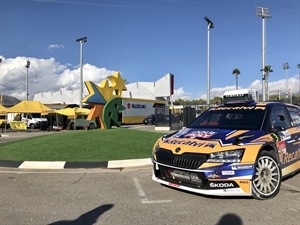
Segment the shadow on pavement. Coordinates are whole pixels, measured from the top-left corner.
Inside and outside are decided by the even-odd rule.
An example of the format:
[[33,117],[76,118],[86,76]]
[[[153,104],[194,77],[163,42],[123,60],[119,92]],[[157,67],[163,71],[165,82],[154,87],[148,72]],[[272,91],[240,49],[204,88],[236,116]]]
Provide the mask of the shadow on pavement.
[[92,210],[85,213],[76,219],[74,220],[63,220],[48,224],[49,225],[92,225],[96,223],[100,215],[109,210],[113,207],[113,204],[107,204],[98,207]]

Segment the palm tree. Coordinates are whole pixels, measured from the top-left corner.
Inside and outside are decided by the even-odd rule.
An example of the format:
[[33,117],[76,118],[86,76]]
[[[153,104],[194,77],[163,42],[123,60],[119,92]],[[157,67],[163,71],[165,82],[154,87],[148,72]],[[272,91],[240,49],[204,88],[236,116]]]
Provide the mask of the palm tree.
[[262,69],[259,71],[263,71],[265,73],[266,87],[266,99],[269,100],[269,96],[268,85],[268,81],[269,73],[273,72],[273,70],[272,70],[270,65],[269,65],[267,66],[266,66]]
[[237,68],[235,68],[232,73],[233,74],[236,76],[236,89],[238,89],[238,75],[240,74],[240,70]]
[[298,72],[299,76],[299,81],[298,79],[299,85],[299,96],[300,94],[300,64],[298,64],[297,67],[299,70],[299,74]]

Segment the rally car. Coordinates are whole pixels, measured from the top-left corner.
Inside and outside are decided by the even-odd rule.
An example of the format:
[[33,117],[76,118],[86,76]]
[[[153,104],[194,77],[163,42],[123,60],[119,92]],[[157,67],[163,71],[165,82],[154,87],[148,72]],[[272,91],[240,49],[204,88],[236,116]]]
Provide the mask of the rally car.
[[278,194],[283,178],[297,173],[300,169],[300,111],[298,106],[280,102],[269,102],[240,101],[236,102],[229,102],[225,104],[210,108],[194,120],[189,126],[169,135],[165,135],[156,142],[153,148],[152,155],[153,168],[152,179],[162,184],[176,188],[205,195],[224,196],[251,196],[257,199],[270,199]]

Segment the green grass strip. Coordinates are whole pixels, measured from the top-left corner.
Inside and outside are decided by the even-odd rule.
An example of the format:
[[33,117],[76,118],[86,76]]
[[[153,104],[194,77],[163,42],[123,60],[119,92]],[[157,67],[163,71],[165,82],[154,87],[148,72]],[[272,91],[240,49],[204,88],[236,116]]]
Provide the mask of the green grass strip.
[[158,138],[164,135],[164,133],[144,131],[124,128],[116,128],[118,129],[98,130],[60,132],[53,134],[20,140],[19,141],[6,143],[0,145],[0,160],[7,160],[30,161],[89,161],[93,162],[111,160],[135,159],[144,158],[150,158],[153,146]]

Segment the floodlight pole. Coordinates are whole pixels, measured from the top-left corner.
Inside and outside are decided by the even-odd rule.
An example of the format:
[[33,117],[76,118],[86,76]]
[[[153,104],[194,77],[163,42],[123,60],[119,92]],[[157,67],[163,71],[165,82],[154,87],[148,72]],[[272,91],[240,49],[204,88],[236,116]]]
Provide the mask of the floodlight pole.
[[204,18],[208,24],[207,29],[207,106],[209,109],[210,105],[210,29],[213,28],[214,28],[213,22],[207,17],[204,17]]
[[[262,18],[262,68],[265,68],[266,62],[266,25],[265,26],[266,22],[265,19],[271,18],[270,14],[268,12],[268,8],[258,7],[256,7],[256,14],[257,16]],[[262,93],[263,101],[267,100],[266,99],[266,76],[265,71],[262,71]]]
[[287,71],[290,67],[289,68],[289,63],[287,62],[285,63],[283,63],[283,69],[285,70],[286,74],[286,92],[285,96],[286,94],[286,99],[288,99],[288,94],[289,96],[288,91],[288,72]]
[[83,43],[86,42],[87,42],[87,37],[83,37],[81,38],[75,39],[77,40],[75,41],[80,43],[80,88],[79,105],[81,109],[82,107],[82,102],[81,102],[83,98]]
[[27,64],[25,66],[27,70],[26,79],[26,101],[28,101],[28,94],[29,96],[28,89],[28,73],[30,66],[30,62],[31,61],[27,60]]

